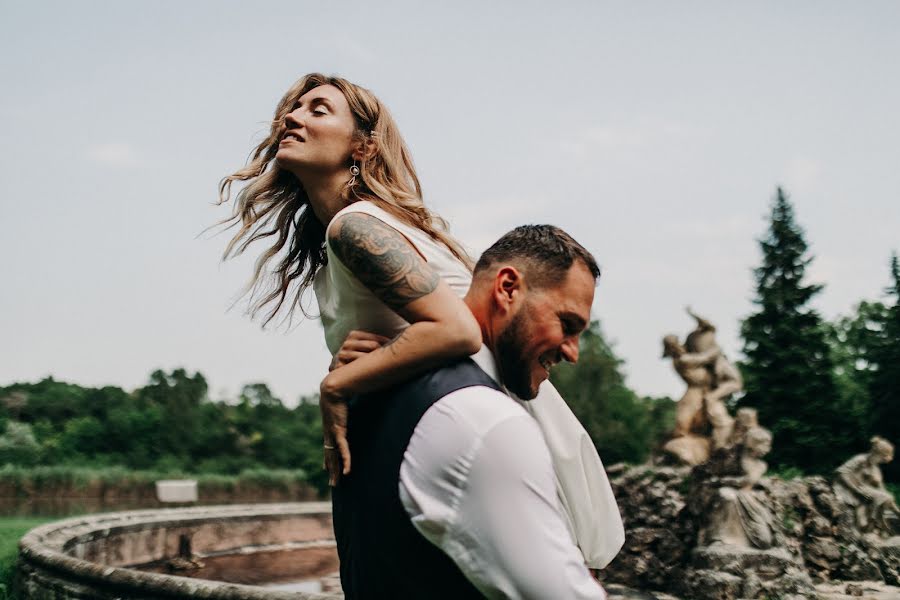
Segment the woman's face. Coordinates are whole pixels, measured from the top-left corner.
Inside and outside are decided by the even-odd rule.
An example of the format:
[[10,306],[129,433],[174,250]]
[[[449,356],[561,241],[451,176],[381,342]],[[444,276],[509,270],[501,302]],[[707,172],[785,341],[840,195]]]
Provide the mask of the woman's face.
[[347,100],[339,89],[331,85],[322,85],[307,92],[299,98],[294,108],[285,118],[285,128],[276,155],[278,165],[301,177],[305,174],[327,175],[337,171],[346,171],[353,149],[353,142],[356,125]]

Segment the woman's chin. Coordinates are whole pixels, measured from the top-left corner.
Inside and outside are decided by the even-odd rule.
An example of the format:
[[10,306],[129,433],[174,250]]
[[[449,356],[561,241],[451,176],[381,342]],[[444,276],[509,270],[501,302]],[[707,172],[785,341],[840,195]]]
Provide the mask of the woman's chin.
[[276,166],[283,169],[289,169],[291,164],[290,156],[289,153],[283,150],[280,150],[276,153],[274,161]]

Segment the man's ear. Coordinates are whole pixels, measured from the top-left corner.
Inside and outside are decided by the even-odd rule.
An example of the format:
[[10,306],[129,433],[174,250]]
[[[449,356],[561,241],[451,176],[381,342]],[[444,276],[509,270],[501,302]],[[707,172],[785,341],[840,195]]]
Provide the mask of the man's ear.
[[493,298],[498,310],[502,313],[513,312],[521,300],[523,296],[525,284],[521,272],[513,266],[506,265],[500,268],[495,275],[492,293]]

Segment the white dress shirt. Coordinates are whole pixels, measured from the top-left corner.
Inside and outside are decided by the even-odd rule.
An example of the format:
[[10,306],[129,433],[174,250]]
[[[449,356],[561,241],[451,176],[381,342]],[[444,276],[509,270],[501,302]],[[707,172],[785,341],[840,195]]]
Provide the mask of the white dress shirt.
[[[590,574],[570,534],[558,499],[552,461],[542,434],[535,420],[511,397],[488,387],[476,386],[455,391],[434,403],[419,421],[405,453],[400,472],[399,493],[405,509],[417,530],[442,550],[458,565],[464,574],[487,598],[582,599],[606,599],[606,593]],[[487,346],[471,358],[495,381],[499,380],[493,356]]]

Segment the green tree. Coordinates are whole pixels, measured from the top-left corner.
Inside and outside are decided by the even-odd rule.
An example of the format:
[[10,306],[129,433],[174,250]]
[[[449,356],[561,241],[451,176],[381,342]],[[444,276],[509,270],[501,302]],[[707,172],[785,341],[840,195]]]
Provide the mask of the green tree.
[[[885,311],[882,330],[877,342],[873,344],[869,353],[870,362],[874,365],[874,369],[868,381],[873,420],[872,432],[881,435],[897,445],[900,441],[900,262],[896,253],[891,256],[890,268],[892,281],[886,292],[893,302]],[[884,466],[885,477],[893,481],[900,481],[900,467],[896,460]]]
[[855,398],[864,412],[869,411],[869,388],[876,366],[872,361],[872,354],[874,347],[881,343],[884,325],[887,315],[887,308],[882,302],[861,301],[855,309],[854,314],[837,318],[834,322],[826,325],[826,334],[831,350],[837,383],[842,395],[847,398]]
[[657,402],[666,402],[638,398],[626,385],[620,369],[622,363],[604,337],[599,322],[593,321],[581,337],[579,361],[575,364],[564,363],[553,369],[552,382],[571,408],[590,436],[604,461],[607,465],[622,461],[636,464],[645,461],[656,442],[660,429],[665,427],[653,419],[666,420],[665,410],[657,410]]
[[[115,407],[107,413],[104,423],[106,427],[106,451],[110,453],[112,462],[136,469],[148,469],[153,467],[164,454],[158,441],[159,433],[163,426],[164,417],[162,408],[158,406],[139,406],[133,402],[126,405]],[[203,423],[198,423],[198,427],[203,427]]]
[[12,464],[26,466],[32,466],[38,462],[40,454],[40,446],[36,440],[31,428],[28,424],[12,421],[7,421],[5,431],[0,437],[0,466],[7,464]]
[[775,466],[794,466],[821,473],[835,466],[857,448],[862,423],[852,407],[843,404],[834,379],[832,356],[826,338],[826,329],[819,314],[810,307],[810,302],[823,286],[803,283],[806,269],[812,260],[802,230],[795,221],[793,208],[782,189],[778,188],[771,214],[770,228],[764,238],[759,241],[763,256],[762,265],[754,270],[757,296],[754,301],[758,309],[743,322],[741,330],[744,341],[743,350],[746,358],[742,365],[746,393],[738,404],[758,409],[760,423],[773,431],[774,443],[769,461]]
[[60,429],[68,419],[78,417],[84,413],[85,405],[84,401],[86,390],[78,385],[55,381],[52,377],[48,377],[37,383],[18,383],[4,388],[4,397],[17,393],[21,399],[18,408],[18,417],[22,422],[33,423],[39,420],[48,420]]
[[168,374],[160,370],[151,373],[148,385],[136,391],[141,409],[155,406],[162,409],[162,422],[158,437],[161,454],[167,454],[181,461],[188,461],[194,448],[201,404],[207,400],[207,382],[201,373],[190,375],[183,369],[179,368]]
[[254,406],[283,406],[282,400],[274,396],[267,384],[263,383],[248,384],[243,386],[240,396],[241,402],[245,401]]
[[877,366],[872,361],[873,348],[881,342],[887,309],[883,303],[862,301],[857,306],[853,315],[838,318],[832,323],[826,324],[826,333],[834,366],[835,381],[842,404],[851,412],[852,422],[861,424],[855,443],[861,449],[865,447],[873,422],[870,392],[871,380]]

